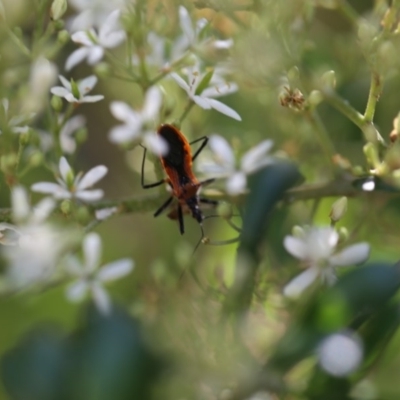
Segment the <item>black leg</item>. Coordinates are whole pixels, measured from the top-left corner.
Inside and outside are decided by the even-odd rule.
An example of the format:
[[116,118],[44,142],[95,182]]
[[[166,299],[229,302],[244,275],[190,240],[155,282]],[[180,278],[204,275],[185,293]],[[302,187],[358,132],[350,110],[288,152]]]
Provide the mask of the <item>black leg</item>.
[[202,143],[195,153],[192,157],[192,161],[194,161],[204,148],[206,146],[209,139],[207,136],[205,136],[190,142],[190,146],[191,145],[200,141],[204,141]]
[[218,201],[205,198],[200,197],[199,200],[200,203],[209,204],[216,206],[220,203]]
[[171,203],[173,199],[173,197],[170,197],[154,214],[154,217],[156,217],[162,213]]
[[215,180],[215,178],[211,178],[200,182],[199,185],[204,186],[206,186],[214,182]]
[[144,184],[144,168],[147,150],[144,146],[144,150],[142,162],[141,171],[141,182],[142,188],[146,189],[155,187],[160,185],[164,183],[165,181],[164,179],[160,181],[150,184]]
[[180,232],[182,234],[184,234],[184,224],[182,208],[180,204],[178,206],[178,217]]

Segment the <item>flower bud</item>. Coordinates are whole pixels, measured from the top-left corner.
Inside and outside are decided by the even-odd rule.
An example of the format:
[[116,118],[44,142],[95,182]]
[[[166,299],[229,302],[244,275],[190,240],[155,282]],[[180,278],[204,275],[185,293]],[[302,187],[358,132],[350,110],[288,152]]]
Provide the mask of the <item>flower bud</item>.
[[111,73],[111,69],[109,64],[106,62],[101,62],[95,66],[94,69],[95,74],[100,78],[106,78],[110,77]]
[[303,238],[305,236],[305,232],[303,228],[297,225],[294,225],[292,229],[292,236],[296,237],[297,238]]
[[343,217],[347,210],[347,206],[348,200],[347,202],[347,197],[344,196],[334,202],[331,208],[331,210],[329,215],[332,222],[335,223],[339,221]]
[[81,206],[75,211],[74,215],[76,219],[80,224],[85,225],[89,223],[91,219],[91,215],[86,206]]
[[318,90],[313,90],[309,95],[308,100],[309,105],[314,108],[318,105],[323,101],[323,97],[322,93]]
[[52,3],[50,11],[51,18],[54,20],[58,20],[59,19],[63,16],[67,9],[67,0],[54,0]]
[[61,212],[66,215],[69,215],[72,209],[71,199],[66,199],[61,202],[60,207]]
[[81,95],[80,94],[79,88],[78,85],[72,77],[70,81],[71,85],[71,91],[75,99],[79,99]]
[[67,30],[62,30],[58,33],[57,38],[57,40],[59,44],[63,45],[69,42],[70,38],[70,35]]
[[324,73],[321,78],[321,82],[323,86],[324,89],[335,89],[336,85],[336,78],[335,71],[331,70]]
[[56,112],[60,112],[61,111],[63,107],[63,103],[61,98],[57,96],[53,95],[50,102],[52,107]]
[[29,165],[33,166],[31,167],[36,167],[42,164],[42,163],[44,159],[43,153],[38,151],[36,151],[32,153],[29,159]]
[[20,144],[23,146],[27,145],[29,143],[30,137],[30,131],[28,128],[28,130],[20,134],[19,139]]
[[76,131],[75,136],[76,141],[80,144],[84,143],[87,139],[88,135],[87,129],[83,127],[81,128],[80,128]]

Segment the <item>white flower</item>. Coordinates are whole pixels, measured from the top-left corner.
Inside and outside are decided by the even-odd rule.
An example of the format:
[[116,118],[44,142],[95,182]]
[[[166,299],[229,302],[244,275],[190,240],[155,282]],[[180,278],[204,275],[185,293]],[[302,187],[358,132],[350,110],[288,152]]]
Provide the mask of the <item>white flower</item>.
[[63,152],[67,154],[73,154],[76,149],[76,142],[73,136],[79,129],[85,126],[86,120],[84,116],[80,115],[76,115],[68,120],[63,126],[61,130],[59,135],[60,141],[60,145]]
[[51,88],[51,93],[57,96],[65,98],[68,102],[73,103],[79,104],[84,103],[91,103],[99,101],[105,98],[103,95],[86,96],[87,93],[91,91],[97,82],[97,77],[93,75],[86,78],[76,83],[72,79],[70,83],[65,77],[60,75],[59,78],[63,85],[63,87],[57,86]]
[[207,79],[209,73],[200,74],[198,66],[195,66],[186,68],[187,78],[187,82],[180,76],[176,73],[171,73],[170,75],[183,90],[187,93],[188,97],[200,107],[207,110],[212,108],[221,113],[237,120],[241,121],[241,117],[236,111],[214,98],[217,97],[224,96],[236,92],[238,88],[237,84],[232,82],[225,82],[213,85],[206,88],[199,88],[199,86],[205,77]]
[[236,167],[236,162],[233,150],[227,141],[221,135],[211,135],[209,139],[209,147],[212,153],[212,160],[203,161],[201,158],[198,164],[198,171],[216,178],[227,178],[226,183],[226,191],[231,195],[236,195],[242,193],[246,190],[247,180],[247,176],[253,173],[272,162],[272,158],[267,155],[274,143],[270,140],[265,140],[245,153],[241,159],[239,168]]
[[318,278],[329,284],[333,284],[336,280],[335,268],[342,266],[349,266],[362,263],[369,257],[370,246],[366,243],[362,242],[349,246],[338,252],[336,252],[339,236],[336,230],[331,227],[313,227],[303,231],[301,237],[297,237],[288,235],[284,239],[284,247],[293,256],[303,261],[308,268],[303,272],[287,284],[284,289],[284,294],[289,297],[297,297]]
[[357,369],[361,363],[363,358],[363,350],[360,339],[349,331],[345,333],[337,333],[327,336],[320,345],[317,353],[320,365],[327,373],[336,377],[342,377],[348,375]]
[[50,225],[46,220],[55,207],[54,199],[46,198],[40,201],[35,207],[31,208],[28,201],[28,195],[24,188],[18,186],[12,189],[12,219],[15,225],[4,223],[0,224],[1,243],[10,245],[3,249],[4,258],[8,261],[6,276],[12,285],[19,288],[49,279],[55,273],[58,260],[73,239],[65,229],[61,230]]
[[111,112],[115,118],[125,123],[115,127],[111,131],[109,136],[111,142],[120,144],[129,142],[133,142],[143,140],[145,146],[150,150],[156,154],[164,154],[168,151],[167,143],[163,140],[153,131],[148,129],[148,125],[154,124],[154,120],[158,117],[159,110],[161,106],[162,97],[159,89],[154,86],[149,89],[146,94],[142,110],[138,111],[133,110],[130,106],[123,102],[118,101],[112,102],[110,106]]
[[82,47],[74,51],[67,59],[65,67],[67,71],[71,69],[86,58],[90,66],[91,65],[95,65],[104,57],[104,49],[117,47],[124,40],[126,36],[124,31],[119,29],[119,24],[120,10],[114,10],[107,18],[101,26],[97,35],[96,31],[92,29],[88,31],[79,31],[72,34],[71,38],[74,42],[82,45]]
[[9,223],[0,223],[0,243],[4,245],[17,245],[22,235],[20,227],[39,225],[43,223],[51,213],[55,207],[56,204],[52,198],[44,198],[34,207],[30,206],[26,190],[21,186],[15,186],[12,190],[11,194],[12,216],[12,221],[17,225],[13,225]]
[[226,50],[232,47],[233,43],[233,39],[221,40],[214,40],[213,38],[207,37],[202,40],[201,41],[200,34],[207,25],[208,21],[204,18],[198,19],[194,27],[190,15],[188,11],[185,7],[181,6],[179,8],[179,20],[181,29],[183,32],[183,38],[181,41],[180,46],[184,49],[188,47],[202,51],[202,48],[206,47],[210,47],[219,50]]
[[[151,50],[150,54],[146,54],[146,63],[160,68],[161,69],[168,69],[171,64],[184,56],[189,44],[186,38],[182,35],[171,43],[167,38],[159,36],[153,32],[149,32],[147,39],[147,41]],[[131,58],[134,65],[139,65],[139,58],[136,54]]]
[[98,200],[103,197],[103,190],[99,189],[88,189],[105,176],[108,171],[107,167],[101,165],[93,168],[83,175],[79,174],[75,177],[73,172],[65,157],[61,157],[59,164],[59,170],[61,177],[57,179],[58,183],[46,182],[39,182],[32,185],[31,190],[42,193],[51,194],[56,200],[76,198],[84,202],[89,202]]
[[67,289],[66,293],[67,297],[70,301],[77,302],[81,301],[89,292],[99,310],[105,314],[109,313],[111,309],[111,303],[108,295],[103,286],[104,283],[118,279],[128,274],[132,271],[134,264],[131,259],[122,259],[105,265],[99,268],[100,264],[102,248],[101,240],[98,234],[94,233],[90,233],[83,239],[83,263],[75,257],[72,257],[67,260],[67,271],[72,275],[78,277],[78,280],[70,285]]
[[[9,103],[8,99],[4,98],[0,101],[4,111],[5,121],[6,127],[12,132],[16,134],[27,133],[30,129],[27,123],[31,121],[36,114],[33,112],[25,114],[25,113],[11,117],[9,115]],[[0,135],[2,131],[0,128]]]

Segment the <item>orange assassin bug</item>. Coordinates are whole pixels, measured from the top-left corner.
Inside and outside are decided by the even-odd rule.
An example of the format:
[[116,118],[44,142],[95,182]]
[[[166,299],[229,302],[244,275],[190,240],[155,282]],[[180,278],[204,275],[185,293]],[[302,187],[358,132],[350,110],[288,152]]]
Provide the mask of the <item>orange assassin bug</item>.
[[[167,142],[168,146],[168,154],[160,156],[160,160],[167,177],[155,183],[149,184],[144,184],[144,167],[147,149],[145,147],[143,153],[141,182],[143,189],[152,188],[166,183],[172,188],[172,195],[161,206],[154,214],[154,218],[161,214],[172,202],[174,198],[178,200],[177,208],[171,211],[168,215],[171,219],[178,219],[180,232],[182,235],[184,232],[184,222],[183,218],[184,210],[190,212],[192,216],[200,225],[203,237],[203,232],[202,223],[205,218],[200,207],[200,203],[215,205],[219,202],[201,197],[198,194],[200,187],[212,183],[215,179],[210,179],[203,181],[198,181],[192,170],[192,163],[205,147],[208,141],[208,137],[204,136],[189,143],[185,136],[175,126],[168,124],[162,124],[158,129],[157,134]],[[191,150],[191,145],[198,142],[202,142],[200,146],[192,157]]]

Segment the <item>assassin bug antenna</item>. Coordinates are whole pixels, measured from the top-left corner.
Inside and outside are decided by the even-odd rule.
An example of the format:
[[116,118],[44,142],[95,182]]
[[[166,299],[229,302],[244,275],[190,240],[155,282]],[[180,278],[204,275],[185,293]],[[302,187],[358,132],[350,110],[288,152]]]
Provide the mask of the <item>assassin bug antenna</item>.
[[[189,143],[185,136],[173,125],[163,124],[158,129],[157,133],[168,145],[168,152],[164,155],[160,155],[160,160],[167,177],[157,182],[149,184],[144,184],[144,168],[147,149],[144,148],[142,164],[142,174],[141,181],[142,187],[146,189],[155,187],[165,183],[169,185],[172,191],[172,195],[164,202],[154,214],[155,218],[168,208],[175,198],[178,202],[177,207],[171,211],[168,215],[171,219],[177,219],[179,223],[180,234],[184,234],[184,213],[190,213],[195,220],[200,224],[203,239],[204,234],[202,223],[205,218],[200,207],[200,203],[218,205],[216,201],[200,197],[198,194],[200,188],[213,182],[214,178],[203,181],[198,181],[192,170],[192,163],[205,147],[208,141],[208,137],[204,136]],[[190,145],[197,143],[202,142],[192,157]]]

